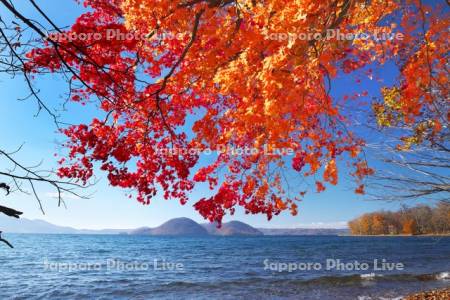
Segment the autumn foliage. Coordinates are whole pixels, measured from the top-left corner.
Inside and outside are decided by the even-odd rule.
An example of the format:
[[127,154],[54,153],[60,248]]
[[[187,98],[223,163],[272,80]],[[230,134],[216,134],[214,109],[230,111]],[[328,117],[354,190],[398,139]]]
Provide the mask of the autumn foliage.
[[[395,62],[400,70],[398,86],[383,88],[384,99],[373,105],[382,126],[390,126],[397,122],[416,124],[419,132],[423,126],[429,137],[436,137],[449,117],[448,111],[438,112],[433,108],[449,92],[446,64],[449,19],[438,6],[428,7],[417,1],[359,1],[339,0],[313,1],[187,0],[183,1],[161,0],[85,0],[84,5],[90,7],[66,33],[92,33],[84,40],[63,39],[63,32],[55,34],[52,39],[59,37],[57,47],[52,40],[28,53],[30,73],[45,69],[54,72],[69,67],[73,69],[72,101],[84,103],[96,100],[103,113],[89,123],[71,126],[61,130],[67,137],[68,157],[61,160],[60,176],[88,182],[97,166],[106,173],[111,185],[137,191],[137,199],[146,205],[159,193],[166,199],[177,199],[184,205],[189,199],[189,194],[197,183],[206,182],[215,193],[211,198],[197,199],[194,206],[202,216],[212,221],[220,221],[226,213],[233,213],[236,207],[243,207],[247,213],[266,214],[269,219],[285,210],[297,214],[297,201],[303,197],[305,190],[293,192],[288,186],[298,187],[296,182],[286,183],[284,172],[297,172],[303,178],[312,177],[317,192],[325,191],[327,184],[338,185],[341,161],[347,161],[349,172],[357,181],[356,193],[364,193],[364,178],[373,173],[362,156],[364,141],[346,128],[351,124],[330,92],[332,80],[339,75],[351,76],[360,71],[366,76],[371,76],[368,66],[382,69],[386,62]],[[339,30],[343,33],[402,33],[406,38],[382,40],[290,39],[272,38],[284,33],[295,32],[324,34],[330,30]],[[251,153],[237,155],[221,150],[206,163],[199,164],[207,150],[230,149],[252,149]],[[372,226],[378,231],[385,227],[382,219],[376,219]],[[293,155],[288,157],[279,149],[292,149]],[[126,38],[107,38],[111,31]],[[345,101],[358,103],[358,97],[348,97]],[[414,135],[418,140],[426,135]]]
[[365,214],[349,222],[349,228],[352,235],[393,235],[402,234],[406,235],[429,234],[446,234],[450,233],[450,204],[443,202],[433,207],[422,205],[414,207],[404,207],[400,210],[395,212],[383,211]]

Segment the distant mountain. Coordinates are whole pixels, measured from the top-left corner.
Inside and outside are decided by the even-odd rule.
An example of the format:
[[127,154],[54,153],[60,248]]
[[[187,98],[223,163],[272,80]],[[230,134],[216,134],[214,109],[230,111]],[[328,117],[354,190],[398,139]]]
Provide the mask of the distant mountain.
[[145,227],[134,230],[129,233],[132,234],[149,235],[153,235],[160,236],[158,235],[176,236],[197,236],[208,235],[207,230],[194,221],[188,218],[176,218],[168,221],[158,227],[154,228],[149,228]]
[[120,234],[143,235],[158,235],[180,236],[184,235],[189,236],[205,236],[209,235],[232,236],[274,235],[345,235],[349,234],[348,229],[321,229],[289,228],[283,229],[261,228],[255,228],[245,223],[237,221],[232,221],[227,223],[223,223],[219,230],[215,224],[199,224],[188,218],[178,218],[170,220],[160,226],[155,228],[143,227],[132,230],[122,229],[87,230],[55,225],[42,220],[31,220],[24,218],[17,219],[8,217],[0,214],[0,230],[9,233],[27,233],[60,234]]
[[280,228],[257,228],[265,235],[347,235],[350,231],[347,229],[340,229],[320,228],[284,228],[286,229]]
[[151,235],[151,233],[152,229],[148,227],[141,227],[132,230],[128,232],[128,234],[135,235]]
[[0,226],[1,230],[5,232],[20,233],[75,233],[76,229],[69,227],[57,226],[47,222],[40,220],[31,220],[24,218],[18,219],[0,215]]
[[246,236],[263,235],[263,233],[257,229],[245,223],[237,221],[233,221],[222,224],[221,228],[217,228],[217,223],[211,223],[201,224],[207,230],[209,234],[213,235],[230,236]]
[[95,230],[76,229],[71,227],[61,226],[55,225],[42,220],[31,220],[24,218],[18,219],[0,215],[0,231],[11,233],[30,233],[53,234],[114,234],[123,233],[128,230],[113,229]]
[[211,235],[232,236],[241,235],[239,236],[262,235],[262,232],[242,222],[234,221],[222,224],[220,230],[215,223],[199,224],[192,220],[187,218],[178,218],[176,219],[172,219],[158,227],[154,228],[144,227],[138,228],[129,232],[129,234],[138,235],[192,235]]

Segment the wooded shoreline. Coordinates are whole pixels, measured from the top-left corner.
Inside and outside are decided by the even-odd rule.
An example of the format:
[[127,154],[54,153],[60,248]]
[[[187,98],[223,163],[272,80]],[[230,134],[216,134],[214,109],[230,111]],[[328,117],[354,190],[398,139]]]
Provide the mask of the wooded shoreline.
[[368,234],[355,234],[341,235],[339,236],[359,237],[450,237],[450,233],[446,233],[442,234],[372,234],[374,235]]
[[419,205],[412,207],[403,206],[399,211],[378,211],[364,214],[348,223],[351,235],[366,236],[418,236],[422,235],[431,236],[443,236],[450,235],[450,202],[438,202],[435,206]]

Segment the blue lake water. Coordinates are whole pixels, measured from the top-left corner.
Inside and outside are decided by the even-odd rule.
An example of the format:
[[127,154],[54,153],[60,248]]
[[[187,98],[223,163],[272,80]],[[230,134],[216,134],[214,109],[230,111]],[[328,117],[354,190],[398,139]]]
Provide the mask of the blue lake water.
[[4,234],[16,248],[0,247],[0,299],[218,299],[394,299],[409,293],[423,290],[450,286],[450,237],[337,237],[327,236],[269,237],[159,237],[116,235],[48,235]]

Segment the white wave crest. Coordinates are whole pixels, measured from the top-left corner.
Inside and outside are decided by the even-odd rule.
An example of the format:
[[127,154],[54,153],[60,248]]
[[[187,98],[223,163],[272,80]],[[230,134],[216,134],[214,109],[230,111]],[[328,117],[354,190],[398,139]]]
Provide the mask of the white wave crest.
[[438,274],[436,276],[437,281],[438,280],[450,280],[450,272],[442,272]]

